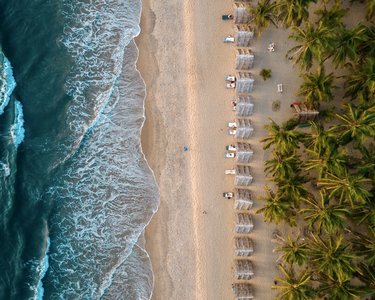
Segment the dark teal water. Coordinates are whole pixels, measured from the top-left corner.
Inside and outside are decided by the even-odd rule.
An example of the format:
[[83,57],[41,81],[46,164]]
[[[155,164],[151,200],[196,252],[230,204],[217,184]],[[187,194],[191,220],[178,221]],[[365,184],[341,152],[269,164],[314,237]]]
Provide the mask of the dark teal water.
[[152,289],[152,272],[147,253],[137,241],[157,207],[158,197],[154,178],[140,150],[140,131],[144,118],[143,105],[145,89],[143,81],[135,68],[137,49],[132,39],[139,31],[140,2],[127,0],[43,0],[0,0],[0,44],[2,49],[0,69],[2,73],[0,80],[0,114],[4,110],[0,118],[0,299],[148,299]]

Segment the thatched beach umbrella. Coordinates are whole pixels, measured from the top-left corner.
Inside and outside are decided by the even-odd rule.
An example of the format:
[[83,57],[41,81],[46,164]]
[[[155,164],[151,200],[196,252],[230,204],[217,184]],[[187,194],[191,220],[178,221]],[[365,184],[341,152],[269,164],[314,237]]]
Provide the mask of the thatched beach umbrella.
[[236,127],[235,137],[238,139],[248,139],[252,136],[254,129],[252,125],[251,120],[247,119],[237,119],[236,121],[237,129]]
[[236,145],[236,162],[242,164],[249,164],[253,156],[253,151],[251,145],[247,143],[237,142]]
[[250,300],[254,299],[253,293],[252,292],[252,288],[251,284],[245,283],[236,283],[232,285],[232,290],[234,294],[236,300]]
[[248,116],[252,115],[254,107],[254,104],[250,95],[240,95],[236,101],[235,107],[236,115],[239,116]]
[[248,166],[237,165],[235,171],[235,185],[238,186],[249,186],[252,182],[253,181],[253,177],[251,174],[251,168]]
[[235,36],[236,46],[239,47],[250,47],[250,41],[253,39],[254,35],[254,31],[250,26],[246,25],[236,25],[235,32]]
[[236,58],[236,69],[239,70],[248,70],[252,68],[254,60],[254,55],[250,49],[237,49]]
[[250,214],[246,213],[237,213],[236,216],[235,232],[238,233],[250,233],[253,229],[254,227],[252,218]]
[[235,278],[239,280],[250,280],[254,275],[253,266],[251,261],[246,259],[242,259],[240,260],[235,260]]
[[242,236],[244,237],[235,237],[235,255],[238,256],[250,256],[252,255],[254,251],[253,248],[253,244],[251,238]]
[[234,209],[239,210],[249,210],[252,208],[253,204],[252,196],[250,191],[245,189],[236,189],[235,192],[235,196]]
[[236,2],[232,5],[234,5],[234,23],[237,24],[246,24],[250,21],[251,17],[251,16],[246,5],[243,3]]
[[252,73],[248,72],[238,72],[237,76],[236,77],[236,93],[239,94],[250,93],[253,91],[253,87],[254,81]]

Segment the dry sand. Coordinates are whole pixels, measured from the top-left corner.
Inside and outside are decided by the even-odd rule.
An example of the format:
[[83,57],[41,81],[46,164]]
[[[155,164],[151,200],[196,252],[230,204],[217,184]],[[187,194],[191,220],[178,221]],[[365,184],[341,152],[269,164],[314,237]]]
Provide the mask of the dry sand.
[[[236,119],[230,107],[230,101],[234,96],[234,91],[224,89],[224,75],[234,73],[235,47],[222,42],[225,35],[234,33],[233,22],[221,20],[221,15],[232,11],[232,1],[144,0],[141,26],[142,32],[136,41],[140,49],[138,66],[147,84],[146,121],[142,137],[143,149],[159,184],[161,201],[159,210],[146,230],[147,248],[151,258],[155,275],[155,287],[153,296],[154,300],[233,299],[231,288],[233,281],[233,263],[234,213],[232,200],[224,200],[221,192],[233,190],[235,178],[224,174],[224,170],[234,166],[234,161],[223,158],[225,146],[234,142],[233,137],[227,135],[226,122]],[[258,199],[263,194],[263,187],[266,182],[263,170],[266,155],[258,141],[267,134],[263,127],[271,116],[278,123],[292,114],[289,105],[293,100],[300,82],[297,71],[285,57],[285,53],[292,46],[284,30],[271,29],[263,34],[259,40],[254,40],[252,48],[255,53],[255,65],[252,71],[255,75],[254,93],[255,111],[252,119],[256,132],[250,141],[255,151],[252,165],[254,180],[251,189],[256,196],[254,210],[260,208],[262,204]],[[254,215],[254,230],[250,235],[253,239],[255,252],[252,258],[256,275],[251,281],[256,299],[266,300],[273,299],[275,291],[271,289],[277,270],[275,261],[277,257],[272,251],[275,246],[270,239],[275,226],[263,222],[261,215]],[[261,68],[271,68],[272,78],[264,82],[258,75]],[[280,111],[272,112],[272,103],[275,99],[281,101]],[[284,91],[281,95],[277,93],[276,83],[283,83]],[[266,50],[270,42],[274,42],[276,51],[271,53]],[[188,151],[183,151],[184,146],[188,147]]]

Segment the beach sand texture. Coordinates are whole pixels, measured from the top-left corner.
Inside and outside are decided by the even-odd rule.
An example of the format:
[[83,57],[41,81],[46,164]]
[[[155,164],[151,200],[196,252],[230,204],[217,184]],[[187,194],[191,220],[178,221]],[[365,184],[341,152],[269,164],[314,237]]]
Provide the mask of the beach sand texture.
[[[232,13],[232,1],[199,1],[166,0],[162,1],[144,0],[141,26],[143,31],[136,41],[140,49],[138,67],[147,84],[146,121],[142,136],[143,149],[159,184],[161,201],[159,210],[146,230],[147,249],[151,258],[155,275],[155,287],[153,296],[155,300],[177,299],[182,300],[200,299],[205,300],[234,299],[232,292],[234,257],[234,216],[233,201],[222,198],[222,192],[234,189],[234,176],[224,175],[224,170],[234,167],[234,160],[224,158],[225,146],[236,142],[232,136],[227,135],[226,123],[235,119],[230,100],[235,96],[234,91],[224,89],[224,76],[235,72],[235,46],[223,43],[223,36],[235,33],[232,21],[221,21],[221,14]],[[295,94],[301,81],[298,77],[298,72],[285,57],[286,51],[292,47],[287,31],[272,28],[254,40],[251,47],[255,54],[253,73],[255,77],[253,96],[255,105],[252,121],[255,128],[254,136],[249,140],[254,150],[254,157],[252,163],[254,181],[250,188],[255,197],[253,212],[263,206],[258,197],[264,195],[263,187],[266,183],[264,171],[264,161],[269,155],[263,151],[259,140],[267,134],[263,127],[271,116],[277,123],[283,121],[292,114],[289,104],[296,100]],[[263,300],[273,299],[276,292],[270,288],[278,274],[276,261],[277,255],[272,252],[275,246],[270,240],[276,225],[264,223],[261,215],[253,214],[254,231],[248,235],[253,239],[254,249],[253,261],[255,276],[251,281],[255,298]],[[259,71],[263,68],[272,69],[272,78],[266,81],[260,78]],[[280,99],[280,111],[272,112],[272,103]],[[275,52],[267,52],[269,42],[275,42]],[[277,93],[277,83],[283,83],[283,94]]]

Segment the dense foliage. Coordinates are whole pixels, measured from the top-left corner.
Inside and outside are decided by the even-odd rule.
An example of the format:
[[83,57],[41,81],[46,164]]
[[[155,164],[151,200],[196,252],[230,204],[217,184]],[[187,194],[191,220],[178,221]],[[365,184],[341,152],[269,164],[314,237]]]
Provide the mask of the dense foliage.
[[[280,125],[272,120],[266,127],[268,134],[262,141],[265,149],[272,151],[273,157],[266,162],[266,173],[274,184],[266,187],[265,205],[257,213],[262,213],[266,222],[285,222],[291,226],[299,226],[302,236],[279,238],[280,270],[282,274],[274,288],[280,290],[276,299],[331,299],[335,300],[358,299],[363,296],[375,298],[375,148],[373,144],[375,132],[375,27],[372,22],[375,0],[360,1],[367,10],[366,19],[349,29],[343,20],[350,14],[350,1],[277,0],[273,1],[261,1],[262,9],[252,8],[251,13],[265,13],[264,17],[257,15],[250,23],[261,30],[273,23],[287,28],[291,31],[290,38],[297,43],[287,54],[301,69],[303,82],[296,96],[302,97],[307,106],[321,109],[321,117],[310,124],[309,129],[301,129],[293,118]],[[317,2],[319,9],[312,12],[310,4]],[[324,118],[324,112],[329,112],[330,119]]]

